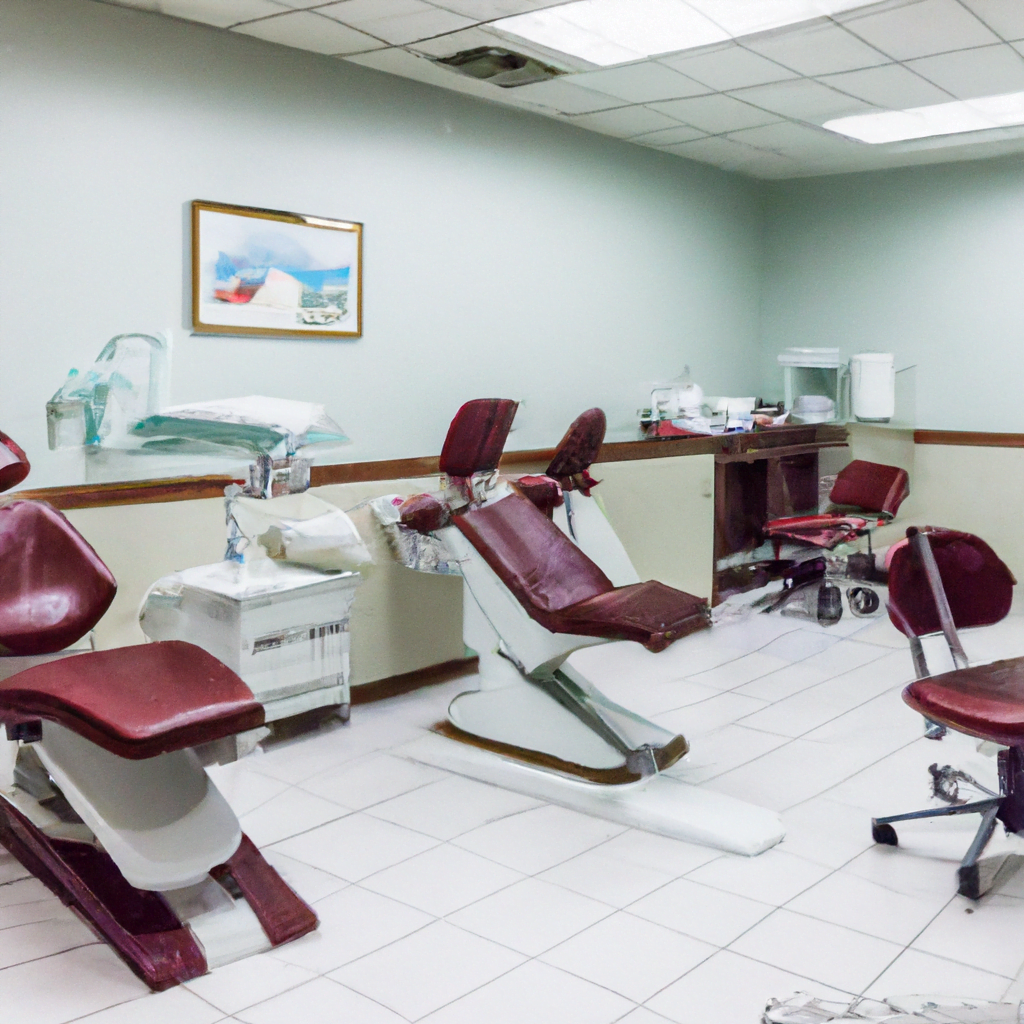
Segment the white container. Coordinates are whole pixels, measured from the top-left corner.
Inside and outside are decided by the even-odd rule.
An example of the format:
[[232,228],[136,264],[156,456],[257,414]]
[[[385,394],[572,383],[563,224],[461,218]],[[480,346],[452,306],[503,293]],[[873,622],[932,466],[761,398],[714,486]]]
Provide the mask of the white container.
[[893,353],[879,353],[867,352],[853,355],[851,359],[851,400],[853,416],[860,422],[888,422],[895,413],[895,378],[894,357]]
[[263,559],[244,564],[228,561],[187,569],[163,578],[153,585],[140,610],[140,625],[149,640],[184,640],[198,645],[235,671],[264,706],[267,722],[320,707],[338,706],[346,716],[349,702],[349,618],[360,576],[357,572],[329,573]]

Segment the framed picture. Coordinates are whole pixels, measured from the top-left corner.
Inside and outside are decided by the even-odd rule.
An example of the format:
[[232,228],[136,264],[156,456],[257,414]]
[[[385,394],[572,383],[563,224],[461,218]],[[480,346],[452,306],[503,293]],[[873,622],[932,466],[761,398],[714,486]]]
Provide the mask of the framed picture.
[[199,333],[295,337],[360,338],[362,321],[361,224],[329,218],[198,201],[192,202],[192,328]]

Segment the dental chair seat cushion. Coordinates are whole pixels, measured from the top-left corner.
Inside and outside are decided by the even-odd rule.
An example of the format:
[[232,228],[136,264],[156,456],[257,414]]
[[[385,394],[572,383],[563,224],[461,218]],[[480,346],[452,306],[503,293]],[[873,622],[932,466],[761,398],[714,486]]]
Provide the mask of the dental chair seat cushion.
[[837,506],[855,507],[867,511],[887,513],[894,516],[909,493],[909,478],[907,472],[901,468],[855,459],[839,473],[830,495],[830,501]]
[[107,610],[116,592],[116,582],[97,554],[60,512],[41,501],[15,501],[0,507],[0,646],[17,655],[32,655],[53,653],[69,646],[87,633]]
[[602,570],[526,498],[513,494],[456,517],[453,521],[531,617],[550,632],[639,641],[652,650],[660,650],[679,637],[707,625],[704,601],[653,581],[616,589]]
[[963,733],[1008,746],[1024,745],[1024,658],[1014,658],[958,670],[914,681],[903,692],[904,701],[919,713]]
[[560,620],[565,627],[554,631],[605,638],[638,641],[654,653],[663,650],[676,640],[708,625],[706,603],[701,599],[653,581],[618,588],[576,604],[552,617]]
[[167,641],[61,658],[17,673],[0,683],[0,721],[19,722],[41,719],[56,722],[118,756],[136,760],[201,744],[262,726],[265,712],[248,687],[235,673],[201,648],[181,641]]

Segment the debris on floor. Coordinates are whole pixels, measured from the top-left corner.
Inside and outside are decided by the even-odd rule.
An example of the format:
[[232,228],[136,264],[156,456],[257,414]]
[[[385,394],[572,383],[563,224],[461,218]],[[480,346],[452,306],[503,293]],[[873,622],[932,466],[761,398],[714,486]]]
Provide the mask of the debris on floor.
[[1024,1024],[1024,1003],[997,1003],[980,1000],[918,995],[890,997],[883,1001],[856,998],[848,1003],[831,1002],[800,992],[784,1000],[770,999],[762,1018],[763,1024],[827,1024],[834,1021],[865,1021],[877,1024]]

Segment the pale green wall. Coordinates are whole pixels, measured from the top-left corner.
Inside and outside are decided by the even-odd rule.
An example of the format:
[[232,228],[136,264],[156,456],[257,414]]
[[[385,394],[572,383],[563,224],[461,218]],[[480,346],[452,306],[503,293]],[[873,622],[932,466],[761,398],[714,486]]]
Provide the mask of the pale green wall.
[[762,358],[765,381],[782,382],[775,356],[786,346],[838,346],[847,355],[863,350],[894,351],[899,366],[917,363],[916,424],[922,428],[1024,432],[1024,159],[1016,157],[774,183],[764,187],[766,217],[762,303]]
[[[530,448],[555,444],[572,418],[591,405],[607,409],[611,438],[636,437],[636,409],[647,402],[653,382],[676,375],[686,363],[709,393],[752,393],[757,383],[760,204],[757,182],[543,118],[317,55],[202,26],[86,0],[3,0],[0,9],[0,352],[0,427],[20,440],[35,464],[32,486],[73,483],[82,466],[46,452],[44,406],[71,366],[83,367],[115,333],[175,329],[173,402],[256,394],[321,401],[354,438],[348,461],[436,454],[459,403],[493,394],[526,400],[509,447]],[[365,334],[358,342],[280,341],[190,337],[184,329],[187,203],[196,198],[324,215],[365,222]],[[146,474],[143,459],[121,471],[121,476]]]

